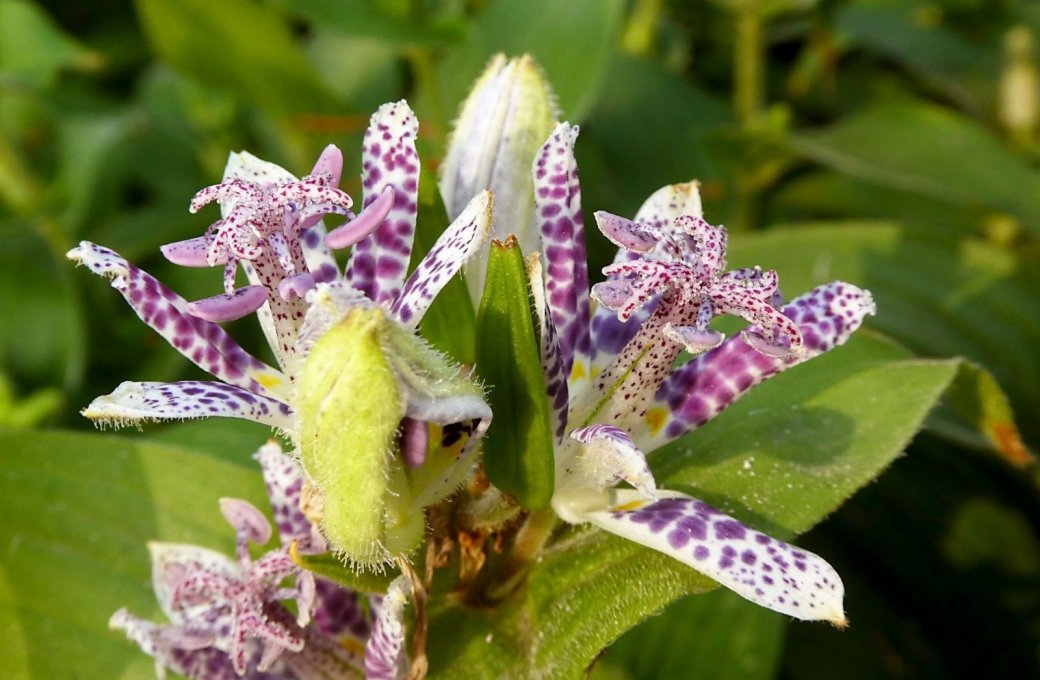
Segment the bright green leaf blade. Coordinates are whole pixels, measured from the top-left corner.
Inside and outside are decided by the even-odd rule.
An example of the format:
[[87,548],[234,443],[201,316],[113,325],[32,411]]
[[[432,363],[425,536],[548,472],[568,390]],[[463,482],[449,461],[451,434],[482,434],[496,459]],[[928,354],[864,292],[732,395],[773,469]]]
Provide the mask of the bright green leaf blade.
[[331,98],[295,41],[286,22],[268,6],[246,0],[223,0],[216,2],[201,0],[139,0],[136,4],[143,27],[155,51],[173,67],[218,89],[230,91],[276,115],[321,111],[332,108]]
[[843,173],[868,181],[968,206],[981,205],[1013,214],[1034,230],[1040,225],[1040,175],[1023,159],[1014,155],[978,123],[942,108],[918,103],[895,102],[876,106],[858,113],[823,131],[790,136],[786,142],[793,151]]
[[[4,518],[0,530],[0,616],[0,658],[4,659],[5,678],[119,677],[128,663],[135,663],[142,656],[135,645],[107,629],[107,618],[123,605],[137,615],[161,618],[150,584],[150,566],[146,544],[149,540],[198,544],[229,552],[233,549],[234,533],[219,514],[218,499],[222,496],[242,497],[268,510],[260,469],[248,470],[182,449],[131,438],[85,434],[0,431],[0,513]],[[252,453],[248,445],[241,452],[245,458]]]
[[[651,456],[660,486],[701,497],[760,529],[784,539],[805,530],[830,513],[859,488],[876,477],[900,453],[955,376],[959,362],[908,359],[905,351],[887,342],[861,334],[842,348],[764,383],[708,425]],[[469,677],[491,678],[505,666],[518,678],[536,668],[551,678],[578,677],[603,647],[643,619],[683,595],[713,589],[715,583],[665,556],[595,530],[576,530],[551,546],[533,568],[526,587],[498,617],[491,619],[450,608],[436,612],[431,627],[432,636],[450,621],[466,621],[455,633],[469,638],[464,642],[433,637],[429,646],[434,677],[452,677],[452,673],[470,673]]]
[[566,2],[551,0],[527,0],[520,2],[498,0],[489,4],[476,19],[468,39],[450,51],[438,67],[441,107],[447,116],[451,116],[491,57],[500,51],[512,57],[530,53],[543,68],[558,98],[564,119],[578,123],[595,102],[605,75],[612,42],[621,18],[623,5],[619,0],[570,0]]
[[36,3],[20,0],[0,0],[0,74],[6,79],[14,79],[22,84],[38,87],[48,85],[63,67],[96,65],[97,57],[86,50],[58,26]]
[[689,597],[673,603],[661,614],[651,618],[616,641],[596,663],[590,680],[769,680],[775,677],[787,621],[771,612],[750,603],[729,591],[719,589],[698,597]]
[[484,467],[491,482],[517,499],[525,508],[545,508],[551,500],[554,482],[553,440],[537,336],[535,330],[523,257],[514,239],[505,244],[493,242],[489,254],[486,283],[477,318],[476,339],[477,372],[490,391],[490,402],[496,417],[484,440]]
[[1035,255],[1009,253],[978,242],[953,242],[943,233],[928,238],[920,231],[912,235],[891,224],[835,223],[802,226],[796,229],[779,228],[735,240],[729,252],[729,265],[739,267],[767,263],[779,272],[782,289],[791,296],[826,281],[842,278],[872,291],[879,313],[868,322],[918,353],[931,356],[963,356],[977,362],[993,373],[1017,409],[1026,442],[1040,442],[1040,420],[1023,417],[1040,407],[1040,296],[1040,269]]

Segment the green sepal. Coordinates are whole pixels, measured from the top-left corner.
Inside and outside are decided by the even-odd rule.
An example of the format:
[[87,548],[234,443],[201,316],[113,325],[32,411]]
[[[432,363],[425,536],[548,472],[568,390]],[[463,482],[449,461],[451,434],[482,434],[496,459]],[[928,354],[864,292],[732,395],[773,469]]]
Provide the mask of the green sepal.
[[532,310],[523,257],[515,239],[511,238],[504,244],[493,241],[489,254],[486,282],[478,312],[476,349],[477,371],[489,389],[492,409],[498,416],[484,445],[484,466],[489,479],[497,487],[515,497],[524,508],[535,509],[547,507],[553,495],[554,473],[553,439],[536,329]]
[[302,568],[328,579],[340,585],[358,592],[367,593],[385,594],[390,584],[398,575],[397,570],[387,570],[383,572],[360,570],[347,565],[338,557],[332,553],[310,554],[299,554],[295,541],[290,548],[290,556],[294,562]]

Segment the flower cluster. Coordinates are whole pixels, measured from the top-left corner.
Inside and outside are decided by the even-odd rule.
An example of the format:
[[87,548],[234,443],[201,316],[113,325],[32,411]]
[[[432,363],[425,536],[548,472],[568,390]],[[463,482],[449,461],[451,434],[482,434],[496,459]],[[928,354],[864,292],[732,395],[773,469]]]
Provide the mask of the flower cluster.
[[[276,466],[301,462],[293,504],[274,503],[277,519],[305,532],[295,537],[301,549],[330,550],[357,568],[379,568],[419,546],[425,530],[424,509],[456,490],[471,471],[479,440],[492,419],[479,384],[419,339],[414,330],[439,291],[485,243],[491,222],[491,194],[476,195],[408,276],[416,223],[419,164],[415,148],[416,118],[404,101],[382,106],[372,118],[363,153],[364,208],[355,216],[351,198],[337,188],[344,163],[338,148],[328,146],[309,175],[299,180],[281,168],[243,152],[231,155],[223,181],[196,194],[191,210],[216,201],[222,216],[200,237],[163,246],[162,253],[179,266],[224,266],[224,293],[191,303],[110,249],[85,241],[69,252],[69,258],[106,277],[142,320],[218,381],[124,382],[111,394],[96,398],[83,412],[90,419],[120,425],[145,421],[209,417],[243,418],[275,427],[290,437],[295,450]],[[299,669],[312,662],[307,648],[323,649],[327,642],[305,625],[316,596],[314,583],[281,549],[252,562],[246,544],[265,542],[271,531],[254,507],[230,500],[222,508],[239,535],[238,562],[186,546],[153,550],[156,590],[174,627],[153,626],[120,612],[113,621],[165,665],[197,677],[220,677],[228,663],[235,673],[270,671],[279,659],[291,677],[317,677]],[[397,583],[379,606],[369,647],[360,666],[353,656],[345,662],[367,669],[369,677],[398,677],[402,666],[404,585]],[[279,367],[275,368],[246,352],[217,323],[256,313]],[[293,624],[277,602],[295,598],[300,617]],[[332,250],[354,246],[342,274]],[[343,215],[347,221],[326,234],[322,216]],[[291,593],[279,585],[287,577],[298,578],[297,593]],[[250,285],[235,289],[238,268],[244,271]],[[319,606],[314,621],[324,620]]]
[[[556,422],[556,484],[552,508],[567,522],[592,524],[676,558],[754,602],[800,619],[822,619],[845,625],[841,577],[823,559],[758,532],[693,497],[657,488],[645,454],[713,418],[755,384],[843,343],[875,309],[869,293],[847,283],[833,282],[783,305],[776,273],[755,268],[725,271],[726,231],[703,220],[696,183],[667,186],[652,194],[633,220],[602,212],[595,214],[600,231],[620,248],[614,263],[602,270],[608,278],[590,289],[597,308],[591,313],[577,170],[573,152],[578,129],[565,123],[558,126],[534,159],[535,205],[547,269],[545,276],[536,262],[529,273],[536,304],[545,306],[539,317],[547,395]],[[751,325],[729,341],[708,325],[720,313],[744,317]],[[675,369],[675,363],[684,348],[695,357]]]
[[[538,251],[527,269],[554,437],[555,481],[552,508],[567,523],[593,525],[673,557],[756,603],[794,617],[844,624],[842,580],[824,559],[759,532],[694,497],[658,488],[645,455],[711,420],[756,384],[844,343],[874,309],[869,293],[844,282],[831,282],[785,304],[775,271],[726,268],[727,232],[704,221],[696,182],[666,186],[651,195],[632,220],[600,211],[595,216],[600,231],[620,248],[603,281],[589,286],[575,148],[578,128],[563,122],[552,129],[552,95],[533,61],[495,59],[465,105],[443,169],[441,188],[452,222],[409,275],[417,214],[419,163],[415,147],[416,119],[404,101],[381,106],[366,133],[362,160],[363,208],[355,215],[352,199],[338,188],[344,158],[330,145],[304,179],[246,153],[232,154],[222,182],[197,193],[191,211],[216,202],[222,215],[201,237],[166,245],[161,252],[176,265],[224,267],[223,293],[191,303],[109,249],[84,241],[68,257],[110,280],[142,320],[217,381],[126,382],[86,407],[84,415],[105,423],[209,417],[245,418],[279,429],[293,442],[290,456],[271,443],[258,452],[281,544],[254,559],[249,545],[267,545],[274,532],[261,512],[243,500],[223,499],[220,509],[237,534],[235,560],[195,546],[154,544],[152,550],[154,588],[169,624],[150,623],[121,610],[111,621],[164,667],[194,678],[402,678],[409,674],[404,612],[413,584],[402,574],[364,607],[361,595],[304,570],[293,555],[330,551],[359,571],[406,561],[427,535],[427,509],[448,497],[470,477],[492,412],[469,371],[446,360],[415,334],[420,320],[447,282],[480,253],[492,227],[521,232],[521,246]],[[248,354],[217,324],[256,313],[278,367]],[[728,340],[709,324],[719,315],[737,315],[750,325]],[[338,265],[333,250],[352,247],[345,271]],[[343,224],[328,232],[322,219],[341,216]],[[239,268],[250,283],[236,288]],[[477,295],[483,278],[469,281]],[[684,349],[693,357],[676,366]]]
[[[253,560],[248,545],[266,545],[272,537],[272,527],[260,511],[244,500],[222,499],[220,505],[225,517],[237,533],[235,560],[208,549],[190,545],[152,543],[153,587],[169,624],[156,624],[120,610],[110,619],[110,627],[121,630],[155,660],[159,678],[167,668],[190,678],[254,678],[267,680],[342,677],[360,677],[364,668],[392,654],[395,664],[406,663],[400,640],[388,644],[384,629],[394,627],[378,601],[376,618],[366,612],[359,595],[300,568],[289,555],[293,542],[298,550],[316,550],[322,548],[322,536],[300,511],[302,470],[273,442],[257,451],[278,529],[279,546]],[[295,615],[285,604],[292,601]],[[399,586],[392,590],[401,598]]]

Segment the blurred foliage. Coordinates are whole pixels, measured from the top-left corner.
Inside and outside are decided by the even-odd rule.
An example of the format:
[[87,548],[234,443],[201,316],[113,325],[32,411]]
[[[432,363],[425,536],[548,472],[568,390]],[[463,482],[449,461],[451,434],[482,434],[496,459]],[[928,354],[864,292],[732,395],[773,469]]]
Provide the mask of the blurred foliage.
[[[360,136],[377,104],[406,96],[419,114],[422,159],[436,167],[462,95],[493,52],[532,53],[554,84],[563,118],[583,125],[577,148],[587,225],[594,209],[632,215],[646,195],[663,184],[699,178],[708,218],[732,232],[731,264],[776,267],[789,294],[836,277],[873,289],[880,313],[868,326],[919,358],[963,356],[946,402],[891,469],[803,539],[806,546],[828,556],[846,579],[850,630],[790,623],[723,592],[681,600],[607,650],[592,672],[600,678],[929,678],[970,673],[990,677],[1033,676],[1040,665],[1040,473],[1030,451],[1040,445],[1040,168],[1040,5],[1028,0],[232,0],[106,0],[96,3],[0,0],[0,427],[0,497],[6,517],[0,540],[0,611],[0,658],[39,661],[59,638],[73,659],[103,643],[134,657],[132,648],[103,630],[108,613],[125,603],[147,612],[145,539],[229,541],[213,502],[218,495],[250,495],[255,475],[233,489],[265,429],[209,423],[156,427],[130,439],[31,430],[90,428],[76,410],[123,379],[171,380],[201,375],[134,318],[107,286],[71,269],[63,254],[82,238],[110,245],[191,299],[209,296],[221,272],[176,268],[158,257],[158,244],[201,234],[214,214],[188,215],[192,193],[219,179],[229,149],[245,149],[302,174],[328,142],[346,152],[345,190],[357,195]],[[732,417],[691,440],[707,457],[692,477],[660,454],[654,465],[677,484],[710,490],[713,472],[744,460],[721,452],[742,429]],[[78,677],[145,677],[149,664],[102,656]],[[181,464],[221,480],[231,491],[191,490],[163,471]],[[25,570],[24,552],[62,557],[77,566],[60,575]],[[826,365],[804,376],[839,407],[857,385],[825,390]],[[806,434],[747,430],[744,437],[794,446]],[[592,274],[613,255],[605,239],[589,233]],[[266,352],[258,330],[246,320],[231,329],[254,352]],[[889,392],[866,396],[897,410],[903,384],[893,375]],[[112,492],[120,497],[88,514],[61,512]],[[119,588],[97,574],[112,562],[125,568]],[[179,493],[199,495],[197,506],[169,500]],[[794,532],[813,522],[776,519]]]

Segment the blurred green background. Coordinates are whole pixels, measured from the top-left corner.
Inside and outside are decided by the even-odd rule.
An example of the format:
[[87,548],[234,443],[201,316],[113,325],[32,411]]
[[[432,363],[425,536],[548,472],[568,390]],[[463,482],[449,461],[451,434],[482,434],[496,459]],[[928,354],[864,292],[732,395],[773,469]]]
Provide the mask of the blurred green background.
[[[801,541],[836,564],[848,587],[849,631],[789,622],[722,591],[681,601],[614,644],[592,670],[596,678],[898,678],[1035,676],[1040,668],[1040,506],[1036,463],[1028,451],[1040,444],[1040,143],[1040,3],[1009,0],[284,0],[104,0],[92,3],[0,0],[0,428],[0,566],[12,565],[28,534],[16,521],[38,515],[40,532],[53,531],[48,507],[19,505],[19,494],[60,504],[75,481],[85,494],[167,494],[169,507],[181,508],[190,489],[156,483],[174,472],[135,462],[142,451],[98,443],[100,467],[68,467],[86,440],[45,430],[91,430],[77,409],[127,379],[170,380],[200,375],[130,313],[116,293],[66,261],[63,254],[82,238],[111,246],[191,299],[213,294],[221,272],[177,268],[161,260],[159,244],[201,234],[214,214],[188,215],[187,203],[196,190],[219,179],[229,150],[245,149],[303,175],[326,143],[339,144],[347,160],[343,187],[357,199],[360,139],[370,114],[383,102],[407,97],[421,121],[420,155],[436,167],[462,97],[493,53],[532,53],[553,83],[563,118],[583,126],[577,149],[587,224],[594,209],[629,215],[660,185],[699,178],[708,218],[733,233],[735,259],[753,251],[756,264],[777,268],[790,294],[830,278],[844,278],[874,291],[880,313],[868,326],[924,357],[963,356],[981,366],[980,390],[953,390],[900,461]],[[66,678],[148,677],[151,666],[103,626],[107,615],[130,597],[88,568],[74,579],[40,569],[47,595],[26,605],[14,567],[0,575],[0,669],[43,678],[34,659],[53,636],[77,640]],[[147,428],[141,447],[166,447],[210,460],[230,459],[248,487],[246,455],[265,437],[265,428],[209,423]],[[133,592],[147,592],[146,552],[112,519],[112,526],[77,525],[86,544],[122,555]],[[96,590],[72,630],[47,615],[76,587]],[[176,512],[189,537],[207,535],[211,506]],[[259,354],[263,339],[249,321],[233,325],[232,333]],[[590,232],[590,261],[596,269],[612,257],[607,242]],[[995,378],[1017,416],[1018,431],[990,378]]]

